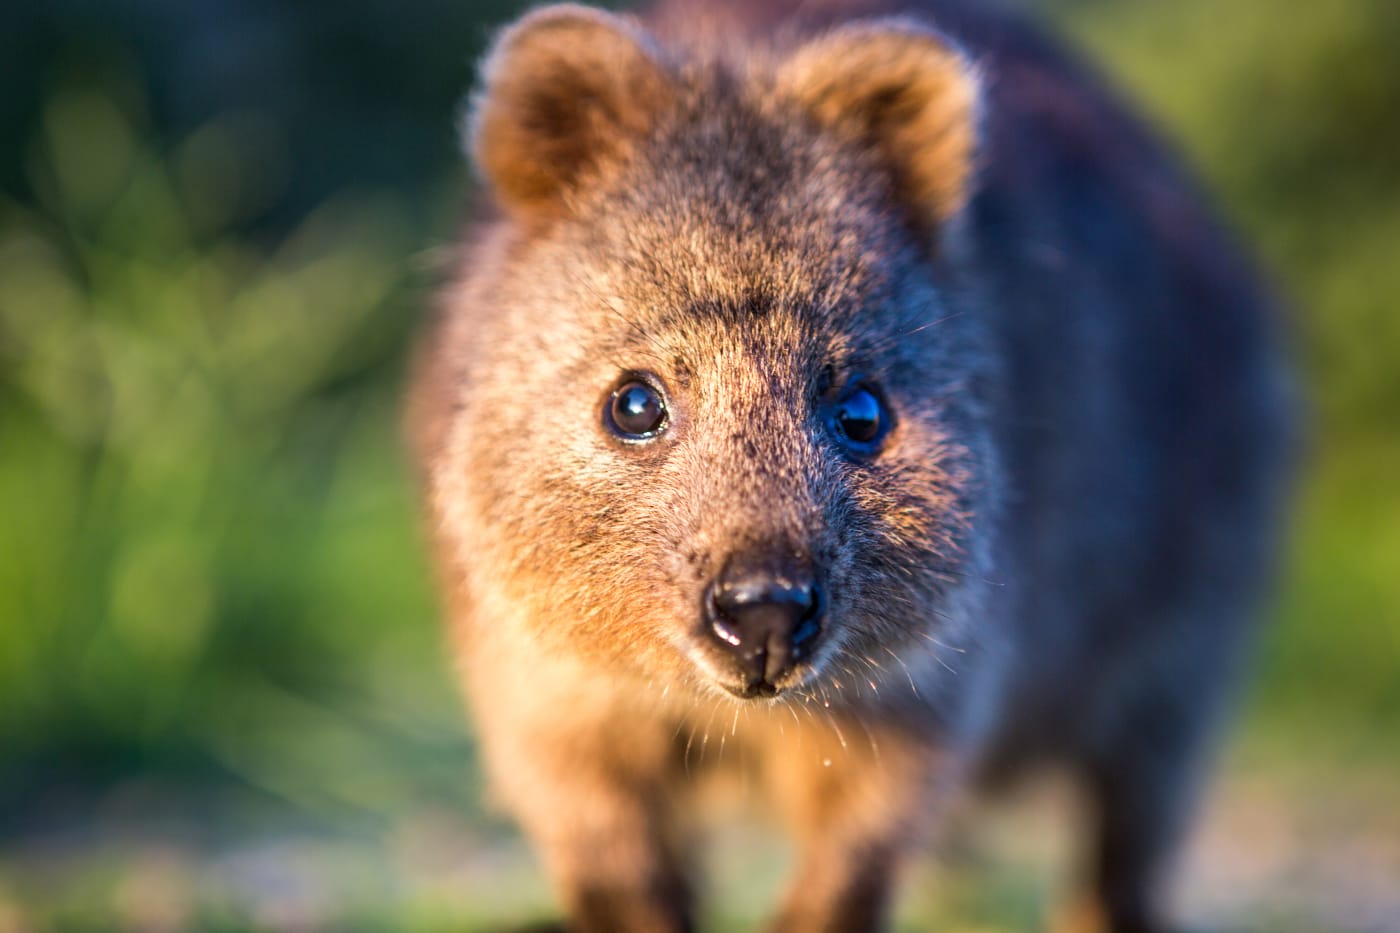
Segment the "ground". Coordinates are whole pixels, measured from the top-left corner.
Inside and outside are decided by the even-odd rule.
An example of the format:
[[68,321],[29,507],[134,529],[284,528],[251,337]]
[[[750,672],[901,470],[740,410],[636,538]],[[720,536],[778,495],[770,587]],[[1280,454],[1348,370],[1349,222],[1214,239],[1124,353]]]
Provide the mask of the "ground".
[[[550,898],[528,850],[507,825],[470,813],[428,808],[393,820],[352,820],[334,830],[307,820],[292,826],[196,830],[189,800],[176,807],[187,815],[175,820],[157,793],[130,788],[103,802],[86,828],[34,835],[0,853],[0,933],[128,928],[147,931],[326,930],[489,931],[551,914]],[[1400,924],[1400,791],[1389,768],[1307,766],[1282,773],[1267,763],[1233,760],[1211,795],[1181,878],[1178,900],[1190,930],[1274,933],[1396,933]],[[984,933],[1062,928],[1070,882],[1065,868],[1074,849],[1070,795],[1052,785],[1042,785],[993,804],[977,804],[958,816],[938,855],[921,862],[908,878],[896,928]],[[786,854],[764,830],[726,825],[710,843],[710,889],[727,907],[705,921],[712,932],[755,928],[782,878]]]

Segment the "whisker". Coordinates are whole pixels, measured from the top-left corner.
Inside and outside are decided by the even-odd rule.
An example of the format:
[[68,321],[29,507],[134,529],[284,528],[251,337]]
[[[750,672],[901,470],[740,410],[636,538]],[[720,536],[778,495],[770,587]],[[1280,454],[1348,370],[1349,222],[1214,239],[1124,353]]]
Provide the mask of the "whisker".
[[961,647],[949,644],[940,640],[928,633],[920,631],[918,634],[938,647],[961,654],[966,654],[966,649]]
[[954,312],[936,320],[928,322],[899,334],[900,337],[906,337],[939,325],[961,316],[966,312]]
[[899,655],[886,645],[883,649],[892,656],[899,665],[903,668],[914,696],[918,697],[919,695],[916,683],[908,666]]
[[878,763],[881,759],[881,755],[879,747],[874,735],[869,728],[861,716],[855,715],[855,720],[861,727],[866,734],[871,748],[872,754]]
[[831,727],[837,736],[840,744],[843,750],[849,753],[849,749],[847,741],[843,733],[837,724],[834,717],[829,717]]
[[705,757],[709,738],[716,712],[716,708],[712,705],[710,715],[707,721],[701,743],[700,758],[702,764],[705,760]]

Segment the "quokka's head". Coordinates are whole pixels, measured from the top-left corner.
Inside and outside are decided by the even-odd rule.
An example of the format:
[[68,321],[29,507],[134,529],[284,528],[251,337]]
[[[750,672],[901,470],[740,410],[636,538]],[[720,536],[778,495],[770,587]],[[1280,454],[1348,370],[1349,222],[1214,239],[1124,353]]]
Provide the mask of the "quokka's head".
[[625,682],[720,688],[749,699],[858,678],[907,677],[956,636],[969,582],[981,578],[992,470],[980,399],[983,364],[975,316],[959,310],[947,240],[967,197],[974,159],[976,84],[964,60],[936,33],[906,20],[861,23],[779,49],[665,46],[632,21],[580,6],[537,10],[503,33],[486,63],[467,127],[470,149],[500,214],[472,237],[459,283],[448,296],[454,410],[432,470],[437,515],[484,638],[503,628],[530,651],[597,664]]

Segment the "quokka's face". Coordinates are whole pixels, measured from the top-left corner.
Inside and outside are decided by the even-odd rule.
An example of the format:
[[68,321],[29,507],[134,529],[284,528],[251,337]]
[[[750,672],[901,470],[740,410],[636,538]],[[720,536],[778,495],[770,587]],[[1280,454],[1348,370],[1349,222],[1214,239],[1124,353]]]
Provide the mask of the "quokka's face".
[[[830,135],[804,117],[803,103],[771,106],[772,87],[738,91],[727,81],[659,72],[629,79],[649,108],[650,130],[635,130],[632,114],[608,114],[639,135],[621,152],[610,151],[591,174],[562,180],[552,163],[521,167],[551,145],[577,163],[579,122],[568,122],[532,148],[511,148],[564,111],[552,101],[562,74],[552,43],[560,29],[608,32],[592,43],[621,42],[601,68],[643,51],[614,21],[570,12],[502,40],[499,86],[480,106],[478,150],[509,216],[475,258],[460,298],[473,349],[438,497],[474,587],[496,589],[518,607],[538,650],[592,658],[640,683],[686,685],[752,699],[907,675],[910,659],[925,658],[975,556],[979,499],[986,483],[985,440],[972,387],[979,361],[971,319],[952,308],[932,272],[926,214],[911,218],[896,177],[866,148]],[[544,87],[510,72],[549,60]]]
[[770,697],[823,677],[864,683],[925,654],[938,635],[947,595],[965,576],[980,473],[980,428],[969,401],[968,336],[897,229],[880,229],[875,215],[867,238],[890,252],[842,250],[826,217],[749,218],[742,248],[732,234],[701,221],[716,205],[673,202],[669,216],[612,203],[520,247],[509,272],[484,299],[492,305],[458,430],[466,445],[461,465],[475,491],[485,546],[505,563],[492,572],[530,603],[535,636],[649,679],[707,684],[741,697]]

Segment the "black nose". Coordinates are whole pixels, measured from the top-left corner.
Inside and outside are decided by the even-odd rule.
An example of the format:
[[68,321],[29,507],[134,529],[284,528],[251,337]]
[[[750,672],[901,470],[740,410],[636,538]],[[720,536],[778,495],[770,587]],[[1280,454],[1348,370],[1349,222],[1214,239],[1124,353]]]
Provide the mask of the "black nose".
[[746,695],[775,693],[774,684],[794,666],[808,656],[819,635],[823,599],[813,571],[804,565],[788,560],[731,560],[707,591],[707,612],[712,633],[737,661],[741,675],[746,679]]

